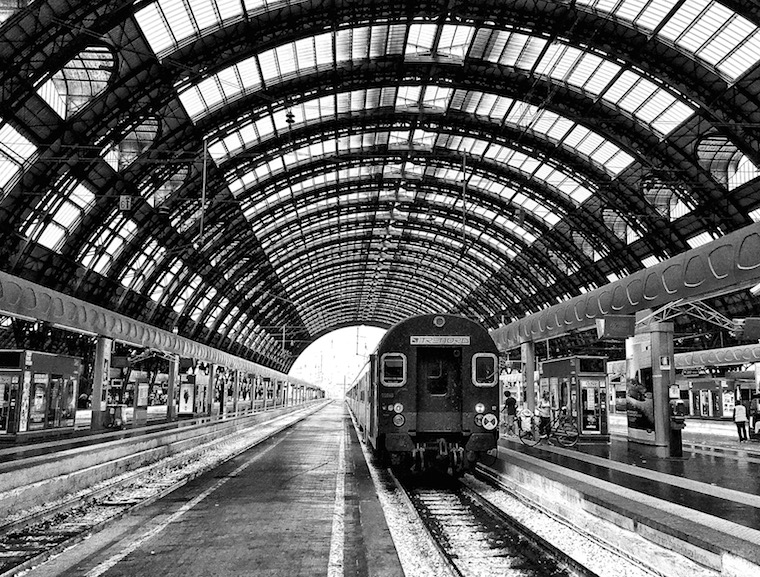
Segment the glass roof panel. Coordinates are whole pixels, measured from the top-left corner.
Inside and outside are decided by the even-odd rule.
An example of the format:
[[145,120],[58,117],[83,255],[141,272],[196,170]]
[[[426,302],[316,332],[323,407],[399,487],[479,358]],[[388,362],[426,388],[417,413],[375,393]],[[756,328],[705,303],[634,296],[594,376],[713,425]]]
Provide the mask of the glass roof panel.
[[[492,29],[478,32],[479,44],[484,44],[485,59],[529,71],[536,65],[536,72],[595,96],[601,94],[604,100],[614,104],[620,100],[620,94],[631,86],[607,86],[620,69],[620,65],[604,59],[601,55],[589,53],[559,42],[553,43],[538,63],[547,40],[518,33]],[[312,68],[316,59],[318,65],[336,65],[365,55],[355,47],[367,41],[378,50],[382,47],[383,52],[375,54],[370,51],[371,56],[401,51],[400,43],[406,33],[407,25],[394,25],[389,28],[392,38],[386,46],[385,37],[389,30],[388,26],[363,27],[338,30],[335,35],[338,46],[337,62],[333,62],[332,43],[333,33],[328,33],[282,45],[259,54],[258,59],[264,80],[268,86],[282,81],[283,75],[296,74]],[[416,50],[429,51],[438,26],[433,24],[411,24],[407,52]],[[218,83],[223,83],[225,95],[229,100],[259,87],[261,80],[258,75],[240,74],[247,86],[241,87],[237,80],[231,83],[232,74],[228,73]],[[446,41],[457,42],[463,38],[469,39],[475,35],[471,28],[446,25],[444,29],[448,35]],[[396,96],[396,107],[419,105],[420,94],[403,87]],[[444,93],[425,96],[424,103],[434,107],[442,107],[451,97],[450,88]],[[626,73],[642,79],[643,85],[663,94],[668,93],[629,69]],[[219,103],[220,95],[203,95],[207,102]],[[206,81],[208,89],[221,89],[213,83]],[[180,91],[180,98],[192,88],[188,87]],[[488,114],[485,110],[475,108],[477,114]],[[317,48],[314,59],[312,41]],[[477,55],[483,50],[475,49],[472,54]],[[637,108],[623,108],[630,113]],[[383,105],[388,103],[384,94]],[[668,96],[673,102],[676,96]]]
[[165,21],[158,3],[149,4],[135,13],[135,17],[139,26],[153,51],[158,55],[172,51],[175,45],[175,40],[171,33],[170,27]]
[[[571,121],[549,111],[540,111],[534,106],[476,92],[458,90],[455,95],[447,87],[427,86],[402,87],[400,102],[415,98],[424,91],[424,98],[447,100],[451,102],[451,108],[456,109],[457,103],[475,105],[486,101],[486,96],[490,96],[489,102],[504,103],[498,108],[507,108],[508,102],[513,103],[507,122],[522,127],[530,127],[531,131],[545,136],[575,150],[573,139],[562,141],[564,134],[574,126],[581,129]],[[239,151],[260,144],[262,140],[275,133],[272,123],[276,120],[282,129],[287,128],[284,115],[276,110],[273,116],[263,116],[257,122],[257,126],[262,126],[260,138],[248,123],[243,124],[238,133],[232,133],[223,140],[224,147],[220,148],[218,140],[210,140],[210,150],[216,162],[220,163]],[[336,94],[339,112],[360,111],[362,106],[372,106],[377,100],[378,89],[370,91],[361,90]],[[298,117],[307,120],[330,120],[316,115],[322,107],[331,117],[334,98],[329,96],[299,104],[292,109],[302,108],[304,112]],[[479,154],[483,151],[486,141],[471,139],[466,140],[446,138],[438,145]],[[434,133],[416,131],[411,137],[414,143],[427,147],[431,145]],[[629,159],[629,164],[634,161],[632,157],[626,154],[618,158],[615,167],[601,165],[614,177],[624,168],[623,159]],[[370,139],[374,139],[372,144],[385,144],[386,132],[363,134],[364,146],[370,145]],[[393,144],[406,146],[410,139],[408,131],[394,131],[392,140]],[[493,116],[492,121],[501,122],[502,118]],[[594,138],[603,138],[596,134]]]
[[45,199],[40,203],[38,210],[31,214],[23,227],[24,235],[52,250],[58,251],[70,232],[74,230],[84,216],[94,204],[95,196],[85,185],[78,181],[64,176],[61,180],[64,184],[56,187],[47,194]]
[[447,24],[442,27],[441,33],[436,52],[439,55],[445,55],[462,59],[466,56],[475,33],[475,28],[469,26],[453,25]]
[[185,4],[182,0],[159,0],[157,3],[162,16],[169,28],[175,40],[175,45],[179,44],[193,34],[195,28],[192,21]]
[[239,18],[243,16],[243,8],[240,0],[216,0],[216,6],[222,20],[225,21]]
[[205,113],[208,112],[208,108],[201,97],[200,90],[195,86],[179,93],[180,102],[191,119],[196,120]]
[[[617,14],[623,19],[634,23],[637,27],[650,32],[655,30],[669,13],[673,6],[672,0],[637,0],[625,2]],[[625,6],[631,5],[631,10],[626,13]]]
[[275,48],[258,54],[258,58],[263,82],[268,85],[270,85],[270,81],[277,79],[278,81],[280,78]]
[[99,274],[106,275],[110,267],[118,256],[122,249],[135,233],[137,226],[133,221],[124,217],[117,208],[115,213],[104,219],[106,223],[100,230],[94,230],[85,247],[80,253],[79,262],[85,267],[90,269]]
[[[662,126],[651,123],[651,119],[657,117],[679,99],[639,74],[629,69],[623,71],[611,85],[611,76],[607,76],[600,94],[602,99],[619,107],[641,123],[652,128],[661,135],[665,135],[676,126],[669,127],[669,131],[663,131]],[[594,75],[600,73],[617,74],[620,69],[618,65],[603,68],[598,65],[598,57],[575,50],[558,49],[550,50],[537,68],[538,73],[545,74],[556,80],[583,89],[593,86],[586,83],[592,78],[586,79],[579,75],[578,71],[594,71]],[[640,107],[651,95],[652,106],[656,103],[660,105],[659,109],[648,108],[644,113]],[[589,66],[574,66],[578,62],[587,59],[592,58]],[[693,112],[690,107],[680,109],[688,112],[680,121],[685,121]],[[574,70],[575,74],[568,74],[569,70]],[[568,61],[562,65],[563,60]]]
[[224,94],[225,98],[229,98],[234,95],[241,92],[243,88],[237,75],[237,66],[229,67],[221,71],[217,76],[221,90]]
[[147,279],[153,272],[158,264],[164,257],[165,249],[159,245],[155,240],[150,240],[146,245],[133,247],[134,251],[129,263],[119,279],[122,285],[137,292],[141,292],[144,284]]
[[441,109],[446,110],[449,106],[451,98],[454,92],[453,88],[437,86],[427,86],[424,90],[424,94],[422,98],[422,105],[427,108]]
[[296,55],[296,47],[295,43],[290,43],[274,48],[279,66],[279,71],[281,76],[286,76],[298,70],[298,61]]
[[154,52],[161,58],[186,42],[218,29],[226,22],[241,19],[243,15],[242,4],[237,0],[159,0],[138,10],[135,14],[139,26]]
[[[517,169],[528,173],[529,177],[545,180],[542,174],[550,174],[553,169],[539,160],[513,150],[503,146],[491,144],[486,151],[485,156],[505,163]],[[256,182],[269,177],[284,169],[280,158],[253,166],[252,172]],[[569,175],[556,171],[557,174],[562,176],[560,180],[566,189],[568,181],[573,183],[571,199],[577,202],[581,202],[593,194],[588,188]],[[316,154],[308,147],[301,147],[295,151],[296,156],[303,160],[326,154],[328,141],[322,141]],[[394,131],[391,135],[391,143],[396,143],[400,145],[408,144],[410,137],[410,131]],[[233,176],[228,183],[236,196],[245,187],[245,183],[240,183],[240,177]],[[546,185],[559,190],[563,190],[553,186],[552,181],[546,181]],[[339,150],[343,152],[348,150],[343,144]],[[423,139],[428,139],[428,135],[423,135]]]
[[438,26],[435,24],[412,24],[409,28],[405,51],[407,56],[411,54],[431,54]]
[[[753,33],[747,36],[743,42],[739,43],[735,50],[726,57],[717,67],[726,74],[729,79],[737,79],[750,69],[756,66],[758,57],[760,54],[760,31],[756,27]],[[735,20],[733,26],[737,26],[737,21]]]
[[218,23],[214,9],[213,3],[208,0],[188,0],[189,4],[190,4],[192,16],[198,28],[202,29],[210,27],[217,23]]
[[[8,123],[4,124],[0,117],[0,188],[5,192],[5,188],[10,183],[19,175],[24,164],[35,156],[37,152],[37,147],[24,137]],[[3,194],[0,199],[5,195]]]
[[[640,0],[624,0],[617,2],[606,0],[578,0],[577,4],[586,6],[599,13],[611,16],[649,33],[656,30],[659,38],[672,44],[690,57],[712,66],[726,79],[733,82],[757,64],[760,54],[753,38],[759,30],[757,26],[722,3],[709,0],[685,0],[669,19],[665,20],[675,4],[670,0],[654,0],[647,2]],[[755,50],[744,50],[748,41],[753,43]],[[734,61],[728,55],[740,53]]]
[[[207,79],[199,84],[198,85],[198,89],[208,108],[213,108],[224,100],[224,95],[219,82],[221,79],[219,75]],[[229,77],[228,72],[225,76]]]

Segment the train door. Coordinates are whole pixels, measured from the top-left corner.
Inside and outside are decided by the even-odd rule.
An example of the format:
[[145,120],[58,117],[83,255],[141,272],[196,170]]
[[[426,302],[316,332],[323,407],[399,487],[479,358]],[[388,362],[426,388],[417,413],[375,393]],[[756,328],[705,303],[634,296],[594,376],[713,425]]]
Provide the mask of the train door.
[[420,347],[416,349],[417,361],[417,431],[422,432],[461,432],[462,382],[462,348],[434,347]]
[[377,389],[377,385],[374,379],[373,379],[368,375],[367,379],[369,391],[368,394],[368,424],[367,437],[374,435],[377,427],[376,423],[378,406]]

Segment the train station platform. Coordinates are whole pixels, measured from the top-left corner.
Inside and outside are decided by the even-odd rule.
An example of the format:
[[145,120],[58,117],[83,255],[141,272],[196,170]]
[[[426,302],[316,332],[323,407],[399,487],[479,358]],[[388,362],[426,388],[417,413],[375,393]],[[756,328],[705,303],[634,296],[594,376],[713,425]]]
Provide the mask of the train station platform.
[[138,510],[27,573],[26,577],[79,576],[83,577],[153,575],[190,577],[255,575],[259,577],[373,575],[381,577],[404,577],[359,441],[344,405],[336,400],[281,433],[225,462],[222,466],[201,475],[169,495]]
[[[78,577],[153,575],[192,577],[206,575],[298,576],[302,575],[403,577],[404,571],[359,440],[345,406],[336,400],[281,433],[225,462],[222,466],[198,476],[171,493],[136,510],[24,574],[28,577],[51,577],[59,575]],[[598,535],[636,560],[648,554],[647,564],[667,577],[744,576],[757,574],[760,557],[760,443],[733,443],[723,435],[717,435],[712,446],[705,435],[686,435],[683,459],[659,458],[645,446],[629,443],[622,435],[614,434],[610,445],[581,445],[572,449],[543,445],[527,448],[514,437],[500,438],[499,459],[491,466],[503,487],[584,531]],[[679,573],[675,566],[684,555],[705,569],[705,573]],[[23,457],[7,465],[23,467]]]
[[[546,504],[556,491],[564,491],[562,507],[570,501],[597,519],[630,529],[632,533],[658,543],[724,575],[751,575],[760,568],[760,443],[753,441],[740,443],[724,431],[710,433],[688,425],[684,432],[683,457],[659,457],[653,447],[629,441],[622,426],[613,426],[610,444],[589,443],[568,449],[542,443],[535,447],[526,447],[514,436],[501,437],[500,442],[500,459],[495,468],[507,478],[520,480],[511,488]],[[568,510],[570,516],[578,513]]]

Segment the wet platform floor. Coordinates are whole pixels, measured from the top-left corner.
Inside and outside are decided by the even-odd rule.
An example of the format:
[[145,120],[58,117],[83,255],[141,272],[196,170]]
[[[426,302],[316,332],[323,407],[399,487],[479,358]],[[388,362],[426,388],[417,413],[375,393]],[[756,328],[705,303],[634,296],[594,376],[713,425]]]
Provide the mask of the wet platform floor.
[[623,487],[753,529],[760,530],[760,452],[749,445],[740,450],[714,453],[688,449],[689,445],[684,447],[683,458],[659,457],[653,447],[629,441],[620,437],[613,437],[609,444],[581,444],[571,449],[557,449],[543,445],[528,448],[513,437],[501,438],[502,446],[593,477]]

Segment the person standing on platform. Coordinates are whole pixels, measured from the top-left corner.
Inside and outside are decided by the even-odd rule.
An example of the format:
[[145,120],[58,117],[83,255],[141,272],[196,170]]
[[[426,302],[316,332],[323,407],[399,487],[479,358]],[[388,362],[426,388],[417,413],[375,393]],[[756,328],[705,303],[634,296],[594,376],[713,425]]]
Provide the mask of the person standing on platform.
[[508,435],[511,434],[516,434],[515,425],[515,421],[517,410],[517,400],[512,396],[510,391],[505,391],[504,394],[505,400],[502,412],[505,416],[506,423],[504,432]]
[[757,436],[760,432],[760,394],[754,393],[752,397],[750,404],[750,429]]
[[733,413],[733,419],[736,425],[740,442],[747,441],[748,439],[746,426],[747,422],[747,411],[745,406],[740,401],[735,405]]
[[552,410],[549,394],[549,392],[544,392],[537,411],[540,419],[539,426],[539,431],[541,438],[545,438],[549,436],[551,425],[551,408]]

